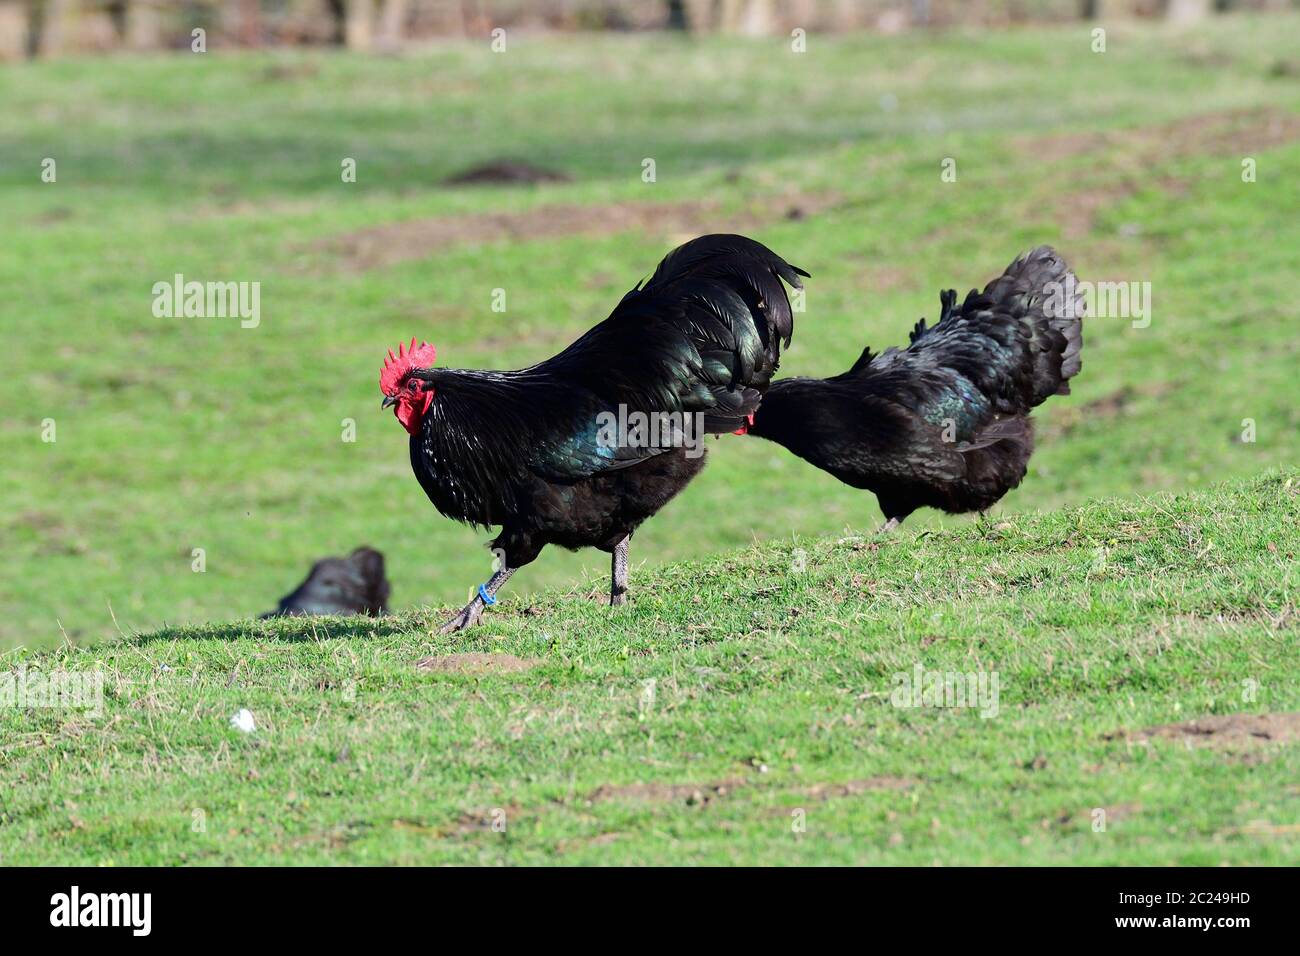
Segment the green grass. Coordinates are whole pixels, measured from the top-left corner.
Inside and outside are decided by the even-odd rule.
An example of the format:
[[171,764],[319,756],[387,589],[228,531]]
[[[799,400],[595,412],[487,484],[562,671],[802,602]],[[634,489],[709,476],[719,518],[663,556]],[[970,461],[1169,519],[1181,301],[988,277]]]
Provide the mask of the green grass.
[[[1108,501],[953,530],[905,531],[889,539],[800,539],[634,574],[632,603],[612,610],[591,599],[603,581],[531,599],[508,597],[479,629],[449,640],[431,634],[440,614],[420,611],[380,620],[298,619],[177,628],[49,652],[11,651],[9,668],[103,672],[104,714],[1,709],[0,863],[515,863],[1294,864],[1300,856],[1300,656],[1296,652],[1296,573],[1300,539],[1300,473],[1288,472],[1190,494]],[[971,709],[892,706],[895,674],[986,671],[998,677],[997,713],[986,718]],[[1198,718],[1285,713],[1289,737],[1142,737],[1140,730]],[[417,671],[418,657],[452,652],[516,656],[532,669],[470,674]],[[259,726],[248,736],[228,727],[230,716],[247,706]],[[1098,808],[1107,810],[1105,831],[1092,827]]]
[[[1146,330],[1117,319],[1091,321],[1076,393],[1041,409],[1041,441],[1026,484],[999,507],[1006,513],[1080,503],[1089,496],[1177,490],[1296,462],[1300,441],[1293,382],[1300,311],[1293,289],[1300,199],[1299,86],[1284,71],[1298,17],[1227,17],[1192,33],[1112,25],[1106,54],[1091,54],[1085,28],[877,37],[814,37],[802,56],[783,43],[609,36],[522,38],[504,56],[457,43],[396,59],[299,52],[74,60],[0,68],[6,138],[0,169],[6,240],[0,247],[0,311],[6,355],[0,382],[0,530],[7,565],[0,579],[0,647],[102,637],[124,627],[227,620],[270,608],[317,557],[370,543],[389,556],[397,607],[457,601],[490,571],[482,535],[437,516],[408,471],[405,434],[376,401],[383,351],[414,334],[433,340],[447,366],[518,367],[552,354],[595,322],[683,236],[674,226],[621,228],[607,204],[718,204],[697,228],[728,229],[740,209],[761,210],[745,228],[814,274],[785,369],[791,375],[841,372],[863,348],[901,342],[919,315],[934,316],[939,288],[980,285],[1032,244],[1055,242],[1083,277],[1152,282],[1155,318]],[[703,477],[638,534],[633,558],[661,564],[795,534],[822,535],[878,520],[874,501],[758,440],[717,443]],[[512,213],[558,204],[588,207],[597,232],[508,242],[454,243],[386,268],[358,269],[319,243],[394,221]],[[153,318],[151,286],[179,271],[189,278],[262,282],[262,325],[242,330],[234,320]],[[574,183],[522,189],[446,189],[444,175],[497,155],[527,159],[571,173]],[[550,551],[511,582],[512,591],[556,587],[602,565],[604,556]],[[789,193],[827,202],[801,221],[786,221]],[[340,182],[341,157],[358,159],[358,183]],[[1240,181],[1241,156],[1257,158],[1258,182]],[[958,159],[958,182],[940,182],[942,157]],[[55,158],[58,182],[40,182],[40,161]],[[657,159],[657,183],[640,181],[645,156]],[[508,313],[490,311],[494,288],[506,288]],[[1256,421],[1257,441],[1237,442],[1245,417]],[[206,550],[206,573],[191,572],[193,548]],[[344,418],[357,421],[356,442],[340,441]],[[55,419],[57,442],[40,440],[44,419]],[[931,515],[913,519],[934,526],[963,524]]]

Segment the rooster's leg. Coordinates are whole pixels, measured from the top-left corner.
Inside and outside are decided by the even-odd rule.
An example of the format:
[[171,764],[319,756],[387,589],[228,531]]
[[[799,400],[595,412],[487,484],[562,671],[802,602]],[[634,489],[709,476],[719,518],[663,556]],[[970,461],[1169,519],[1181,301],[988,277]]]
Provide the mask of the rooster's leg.
[[625,603],[628,580],[628,558],[630,535],[622,539],[615,547],[612,553],[611,572],[611,589],[609,602],[612,607]]
[[488,582],[480,586],[479,591],[463,609],[441,627],[439,633],[446,634],[466,629],[479,623],[486,606],[496,603],[495,598],[496,591],[509,579],[516,569],[507,567],[503,567],[492,575]]
[[890,517],[880,529],[877,533],[879,535],[884,535],[893,531],[901,525],[901,520],[897,517]]

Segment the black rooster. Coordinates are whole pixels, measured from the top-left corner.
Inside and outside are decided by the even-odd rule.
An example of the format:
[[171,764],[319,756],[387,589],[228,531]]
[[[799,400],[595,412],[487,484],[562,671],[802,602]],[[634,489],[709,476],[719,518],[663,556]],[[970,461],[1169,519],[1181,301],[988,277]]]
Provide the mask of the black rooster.
[[268,617],[287,615],[362,615],[377,616],[386,613],[390,587],[385,575],[384,555],[374,549],[363,547],[357,549],[346,558],[328,557],[317,561],[301,585],[280,600],[277,610],[261,616]]
[[1072,272],[1052,249],[1043,245],[1014,262],[980,294],[973,289],[959,307],[955,290],[941,294],[942,312],[935,327],[919,321],[906,349],[891,348],[876,356],[868,348],[847,372],[825,380],[794,378],[773,382],[748,433],[774,441],[851,486],[875,492],[889,531],[920,507],[934,507],[952,513],[986,510],[1023,479],[1034,442],[1029,411],[1053,394],[1065,394],[1081,363],[1083,300]]
[[[803,273],[755,241],[736,235],[707,235],[669,252],[649,280],[626,294],[611,315],[555,357],[527,369],[506,372],[431,368],[436,349],[424,344],[390,354],[381,375],[381,391],[409,434],[412,468],[429,498],[443,515],[478,526],[502,526],[492,545],[501,562],[462,611],[444,625],[444,632],[474,625],[508,578],[552,543],[571,549],[592,546],[612,554],[611,604],[622,604],[627,588],[628,541],[633,531],[674,497],[703,468],[703,446],[690,447],[690,438],[744,429],[751,421],[793,331],[793,315],[783,280],[798,288]],[[628,430],[613,427],[612,422],[634,423]]]

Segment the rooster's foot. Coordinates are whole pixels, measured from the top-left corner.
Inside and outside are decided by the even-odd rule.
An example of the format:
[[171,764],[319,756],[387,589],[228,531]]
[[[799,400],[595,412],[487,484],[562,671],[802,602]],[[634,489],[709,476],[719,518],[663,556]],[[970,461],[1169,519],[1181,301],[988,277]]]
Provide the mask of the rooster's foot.
[[515,568],[504,566],[495,571],[487,583],[478,586],[477,593],[463,609],[440,628],[439,633],[444,635],[464,630],[474,626],[480,622],[484,609],[497,603],[496,592],[515,572]]
[[480,622],[483,611],[483,604],[477,598],[441,626],[438,633],[444,635],[464,630],[474,626]]
[[611,587],[609,601],[610,607],[619,606],[625,603],[628,586],[628,562],[630,534],[621,539],[612,550],[611,577]]

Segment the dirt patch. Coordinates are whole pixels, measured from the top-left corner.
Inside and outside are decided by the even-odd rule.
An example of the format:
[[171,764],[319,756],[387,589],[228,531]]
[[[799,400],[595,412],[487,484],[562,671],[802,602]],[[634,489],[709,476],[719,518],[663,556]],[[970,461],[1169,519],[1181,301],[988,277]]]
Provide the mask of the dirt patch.
[[415,665],[416,669],[424,672],[466,674],[498,674],[523,672],[543,664],[540,659],[522,658],[506,653],[468,652],[425,657],[417,661]]
[[889,790],[904,790],[912,788],[918,782],[906,778],[886,776],[880,776],[833,784],[817,784],[796,792],[801,795],[816,800],[825,800],[859,795],[870,791]]
[[449,835],[461,837],[480,832],[504,833],[506,827],[510,821],[523,814],[522,808],[513,805],[506,807],[500,807],[475,813],[464,813],[451,827],[444,831]]
[[1051,423],[1040,426],[1038,433],[1039,440],[1054,440],[1067,437],[1077,428],[1087,423],[1112,420],[1130,414],[1130,407],[1137,399],[1160,399],[1177,389],[1176,383],[1163,382],[1147,384],[1139,387],[1125,385],[1112,392],[1082,404],[1071,405],[1059,410],[1057,416]]
[[1131,180],[1068,193],[1061,196],[1053,217],[1062,223],[1062,236],[1068,240],[1081,240],[1092,234],[1103,211],[1135,194],[1138,188]]
[[39,225],[49,225],[61,223],[74,218],[75,214],[74,210],[66,207],[54,207],[41,213],[31,221]]
[[501,160],[481,164],[447,178],[444,182],[448,185],[523,185],[552,182],[569,182],[572,178],[564,173],[539,167],[526,162],[506,160]]
[[[1141,802],[1129,801],[1104,807],[1107,823],[1115,822],[1130,818],[1140,813],[1143,808]],[[1091,820],[1091,812],[1087,816]]]
[[1218,832],[1216,836],[1242,835],[1256,837],[1280,837],[1300,834],[1300,824],[1293,823],[1275,824],[1268,821],[1260,821],[1256,820],[1239,827],[1231,827]]
[[558,854],[566,854],[590,847],[598,847],[607,846],[623,838],[626,834],[615,831],[601,833],[589,838],[566,839],[557,843],[555,849]]
[[807,787],[779,792],[777,796],[782,800],[782,804],[769,810],[768,815],[774,817],[785,817],[802,804],[859,796],[869,792],[892,791],[906,791],[918,785],[918,781],[906,778],[889,776],[878,776],[837,783],[818,783]]
[[876,294],[917,288],[919,284],[915,272],[901,267],[879,266],[871,266],[858,273],[857,286]]
[[520,212],[506,212],[429,218],[388,224],[324,239],[311,247],[336,257],[336,267],[344,271],[368,271],[426,257],[439,249],[449,246],[536,240],[560,236],[602,236],[634,231],[679,240],[710,232],[748,232],[785,217],[795,208],[805,217],[835,206],[837,197],[826,195],[786,194],[782,196],[755,198],[742,210],[722,214],[720,202],[709,200],[659,204],[626,202],[603,205],[548,205]]
[[1094,400],[1087,402],[1080,406],[1080,410],[1088,417],[1108,419],[1121,415],[1138,394],[1137,389],[1129,385],[1124,385],[1120,389]]
[[14,526],[33,532],[38,537],[37,553],[42,556],[81,555],[88,551],[88,544],[73,527],[66,523],[60,515],[47,511],[27,511],[17,517],[13,522]]
[[1276,78],[1283,78],[1300,76],[1300,58],[1291,57],[1289,58],[1280,58],[1274,61],[1266,71],[1266,75]]
[[[583,806],[614,802],[672,805],[688,808],[703,808],[727,798],[737,791],[752,786],[752,781],[742,778],[733,778],[703,784],[685,783],[635,783],[623,785],[604,784],[577,800]],[[483,832],[502,831],[504,823],[523,817],[535,817],[545,810],[536,808],[530,812],[514,805],[507,807],[466,812],[450,825],[432,826],[395,819],[394,827],[439,837],[466,838]],[[851,797],[874,791],[905,791],[917,785],[917,781],[900,777],[878,776],[837,783],[819,783],[793,790],[776,792],[776,796],[820,802],[832,799]],[[625,834],[610,831],[590,837],[567,841],[559,849],[564,852],[581,847],[613,843]],[[788,807],[777,807],[772,814],[783,816],[790,812]],[[569,804],[568,798],[558,803]]]
[[1240,153],[1243,157],[1300,139],[1300,116],[1266,108],[1259,108],[1196,115],[1159,125],[1095,132],[1080,132],[1021,138],[1016,145],[1026,153],[1043,162],[1057,162],[1078,155],[1090,155],[1106,151],[1126,164],[1145,165],[1201,154]]
[[1175,160],[1198,155],[1235,155],[1243,158],[1300,138],[1300,116],[1267,109],[1254,109],[1196,115],[1166,124],[1108,131],[1058,134],[1018,140],[1018,147],[1039,161],[1056,162],[1075,156],[1095,157],[1094,170],[1108,174],[1123,173],[1121,180],[1059,194],[1052,200],[1051,218],[1062,223],[1062,235],[1069,240],[1082,240],[1093,233],[1101,212],[1152,185],[1175,197],[1185,195],[1190,187],[1186,181],[1168,176],[1152,179],[1151,170]]
[[689,784],[638,783],[620,786],[602,785],[584,798],[587,805],[615,800],[623,800],[632,802],[675,803],[691,806],[704,806],[727,796],[745,784],[745,780],[725,780],[701,785]]
[[[707,784],[677,784],[639,783],[621,786],[603,785],[584,797],[587,805],[614,800],[657,803],[674,803],[689,806],[704,806],[723,798],[748,785],[745,779],[731,779]],[[916,785],[916,781],[898,777],[881,776],[836,783],[820,783],[792,791],[783,791],[782,796],[797,796],[817,801],[854,796],[872,791],[889,790],[906,790]]]
[[504,807],[496,807],[463,813],[452,823],[440,825],[430,825],[420,821],[401,818],[394,819],[391,824],[393,829],[436,839],[467,837],[481,832],[504,833],[508,823],[524,813],[522,809],[514,804]]
[[1233,750],[1270,743],[1287,743],[1300,740],[1300,712],[1289,713],[1241,714],[1218,715],[1175,724],[1162,725],[1132,732],[1122,730],[1106,735],[1107,740],[1125,739],[1143,742],[1156,738],[1183,741],[1196,746],[1206,746],[1216,749]]
[[1104,811],[1103,821],[1108,825],[1127,819],[1141,812],[1142,804],[1135,802],[1127,802],[1094,808],[1083,811],[1063,811],[1053,819],[1045,818],[1039,822],[1042,829],[1047,830],[1053,827],[1064,829],[1080,826],[1090,826],[1094,822],[1097,810]]

